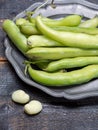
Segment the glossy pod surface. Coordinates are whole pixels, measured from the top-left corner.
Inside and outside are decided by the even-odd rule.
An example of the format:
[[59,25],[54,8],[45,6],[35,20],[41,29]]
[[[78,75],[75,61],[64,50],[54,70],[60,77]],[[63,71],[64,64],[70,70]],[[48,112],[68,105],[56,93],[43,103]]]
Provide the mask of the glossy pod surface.
[[3,24],[3,28],[4,30],[7,34],[11,40],[20,51],[21,51],[24,55],[27,50],[28,50],[27,41],[26,37],[21,33],[19,29],[13,21],[9,20],[5,20]]
[[68,58],[62,59],[55,61],[49,62],[51,63],[47,64],[46,68],[43,69],[46,71],[51,72],[56,71],[60,69],[74,68],[75,70],[76,67],[80,67],[92,64],[98,64],[98,57],[77,57],[73,58]]
[[[49,26],[53,27],[58,26],[73,26],[71,27],[76,26],[78,26],[81,22],[82,17],[80,15],[72,14],[74,15],[69,15],[65,17],[61,18],[63,19],[56,20],[48,18],[42,17],[42,21]],[[35,23],[35,19],[33,17],[32,19],[31,17],[30,22]]]
[[93,49],[89,50],[91,49],[82,49],[76,48],[62,47],[51,48],[43,47],[35,47],[37,48],[33,48],[29,50],[26,52],[26,56],[30,58],[30,59],[37,60],[47,59],[52,60],[60,59],[65,58],[72,57],[76,57],[85,56],[83,57],[88,56],[97,56],[98,54],[98,49],[94,50],[96,49],[92,50]]
[[57,87],[72,85],[78,84],[85,83],[91,80],[92,79],[97,78],[98,76],[98,65],[90,65],[78,70],[70,71],[72,72],[63,73],[59,72],[53,73],[43,72],[45,71],[34,70],[29,64],[28,71],[28,72],[31,78],[35,81],[41,84],[48,86],[56,86],[54,87],[59,86]]
[[37,47],[43,47],[44,46],[48,47],[51,46],[49,47],[58,46],[65,46],[60,43],[56,41],[44,36],[45,35],[33,35],[29,37],[28,36],[27,42],[30,48]]
[[32,35],[35,34],[33,35],[41,34],[39,30],[37,29],[35,25],[28,23],[24,23],[26,24],[22,24],[20,27],[21,32],[24,34],[29,35],[27,36]]
[[98,35],[98,28],[94,28],[88,27],[90,28],[80,27],[73,27],[61,26],[63,27],[58,26],[56,27],[51,28],[58,31],[72,32],[77,33],[81,33],[93,35]]
[[46,36],[54,40],[56,40],[56,41],[61,43],[66,46],[72,47],[85,48],[90,49],[94,48],[92,49],[96,48],[97,50],[98,46],[98,35],[93,35],[93,36],[91,35],[80,33],[69,32],[59,31],[54,30],[47,26],[43,23],[40,16],[39,15],[36,19],[37,26],[40,31]]
[[89,28],[96,28],[98,25],[98,17],[94,17],[94,18],[87,20],[83,22],[79,25],[79,27],[83,27],[87,28],[91,27]]

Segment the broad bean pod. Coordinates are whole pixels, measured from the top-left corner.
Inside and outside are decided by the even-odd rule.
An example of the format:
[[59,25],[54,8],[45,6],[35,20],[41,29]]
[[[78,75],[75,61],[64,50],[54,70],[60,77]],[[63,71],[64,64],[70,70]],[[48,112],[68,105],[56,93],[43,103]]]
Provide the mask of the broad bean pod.
[[31,48],[36,47],[40,47],[44,46],[48,47],[57,46],[64,46],[62,44],[45,36],[43,35],[31,35],[33,36],[29,36],[27,40],[28,46]]
[[[52,27],[61,26],[73,26],[71,27],[76,26],[78,26],[80,24],[81,20],[81,16],[77,15],[69,15],[71,16],[67,16],[59,20],[49,19],[51,18],[42,17],[42,21],[46,24]],[[29,22],[26,20],[22,18],[21,18],[17,20],[16,21],[16,25],[18,25],[19,26],[22,33],[25,34],[30,35],[37,34],[41,34],[41,33],[36,27],[36,22],[35,18],[31,18],[33,17],[29,18],[29,21],[31,22]]]
[[95,78],[98,78],[98,65],[90,65],[78,70],[71,71],[66,73],[58,72],[51,73],[43,71],[33,69],[29,64],[28,68],[28,72],[31,78],[35,81],[43,85],[50,86],[58,87],[65,86],[80,84],[85,83]]
[[16,25],[12,20],[5,20],[3,24],[3,28],[4,30],[7,34],[11,40],[20,51],[21,51],[24,55],[26,51],[27,53],[28,48],[27,43],[27,38],[21,33],[19,29]]
[[[81,27],[90,28],[96,28],[98,25],[98,16],[95,17],[87,20],[86,20],[82,22],[80,22],[79,26],[78,23],[80,21],[77,22],[77,26]],[[45,17],[42,17],[43,22],[47,22],[45,23],[46,25],[48,21],[52,22],[56,22],[54,21],[56,20]],[[74,17],[77,17],[77,16],[73,15],[70,15],[70,17],[68,16],[70,21],[73,22],[73,19],[77,19]],[[35,18],[32,18],[31,16],[30,21],[30,22],[35,23]],[[78,18],[77,20],[78,20],[80,19],[78,15]],[[74,28],[74,23],[73,26]],[[66,24],[65,26],[67,26]],[[71,26],[70,24],[69,26]],[[67,16],[66,15],[66,17],[67,17]],[[82,20],[82,17],[81,18]],[[68,22],[68,24],[69,24],[69,23]],[[72,23],[71,22],[71,24],[72,24]],[[48,23],[48,25],[49,25],[49,24]],[[51,24],[50,25],[51,27]],[[54,26],[55,26],[55,25],[54,24]],[[75,24],[75,26],[76,26],[76,25]]]
[[93,35],[98,35],[98,28],[94,28],[88,27],[90,28],[80,27],[72,27],[62,26],[58,26],[56,27],[52,27],[52,29],[59,31],[72,32],[79,33],[83,33]]
[[[93,18],[93,19],[85,21],[84,23],[83,21],[83,26],[81,23],[79,28],[79,26],[76,27],[72,26],[73,27],[69,26],[62,26],[58,25],[60,26],[56,25],[58,26],[54,25],[56,26],[51,25],[49,26],[55,30],[64,31],[79,32],[79,33],[83,32],[81,33],[94,34],[98,34],[98,29],[93,27],[94,25],[95,27],[95,23],[94,23],[96,20],[96,27],[98,24],[98,18]],[[22,33],[30,36],[31,35],[36,34],[34,35],[38,34],[42,34],[41,33],[36,27],[36,25],[35,18],[31,18],[31,22],[30,22],[27,20],[23,18],[20,18],[16,20],[16,25],[17,25],[19,26]],[[51,21],[52,21],[52,23],[56,21],[58,22],[58,20],[55,20],[44,17],[42,17],[42,20],[46,25],[48,20],[48,22]],[[85,24],[89,25],[88,26],[86,29],[85,25],[86,26]],[[69,17],[68,15],[67,17]],[[72,17],[71,15],[70,17]],[[45,22],[46,20],[46,24]]]
[[[94,35],[98,35],[98,28],[91,28],[79,27],[75,27],[61,26],[56,26],[54,27],[50,27],[53,29],[59,31],[65,31],[66,33],[66,31],[78,33],[84,33]],[[42,34],[37,28],[35,24],[29,23],[25,23],[21,25],[20,24],[20,29],[22,33],[28,35],[29,36],[38,34]]]
[[46,60],[44,59],[49,60],[55,60],[65,58],[72,57],[76,57],[85,56],[83,57],[88,56],[98,56],[98,49],[93,49],[95,50],[89,49],[85,49],[73,48],[65,47],[67,48],[63,47],[48,48],[46,47],[37,47],[35,48],[30,49],[26,52],[26,56],[33,60]]
[[[54,26],[52,27],[57,26],[78,26],[81,22],[82,17],[79,15],[74,14],[72,15],[65,16],[65,17],[58,20],[48,18],[42,17],[42,21],[49,26]],[[35,22],[34,18],[31,18],[30,22],[35,23]],[[33,20],[32,21],[32,19],[33,19]]]
[[[42,16],[42,20],[45,22],[51,21],[52,22],[55,20],[47,17]],[[30,22],[34,24],[36,23],[35,17],[31,17],[30,15],[29,20]]]
[[29,21],[24,18],[18,18],[20,19],[16,19],[15,24],[18,26],[20,26],[23,25],[25,22],[26,24],[31,23]]
[[44,66],[44,70],[49,72],[53,72],[61,69],[73,68],[86,66],[92,64],[98,64],[98,57],[77,57],[73,58],[68,58],[62,59],[55,61],[51,61],[51,62],[47,64],[46,69]]
[[21,25],[20,24],[20,28],[19,26],[21,32],[26,35],[30,36],[31,35],[37,35],[42,33],[36,28],[35,24],[29,23],[25,23]]
[[61,31],[57,31],[52,29],[43,23],[40,16],[39,15],[36,19],[36,23],[39,30],[46,36],[52,39],[57,41],[58,42],[59,42],[66,46],[72,47],[85,48],[94,49],[96,48],[97,50],[98,46],[98,35],[92,35],[80,33],[69,32]]
[[79,27],[83,27],[87,28],[91,27],[89,28],[96,28],[98,25],[98,17],[97,16],[93,18],[85,21],[81,23],[80,23]]

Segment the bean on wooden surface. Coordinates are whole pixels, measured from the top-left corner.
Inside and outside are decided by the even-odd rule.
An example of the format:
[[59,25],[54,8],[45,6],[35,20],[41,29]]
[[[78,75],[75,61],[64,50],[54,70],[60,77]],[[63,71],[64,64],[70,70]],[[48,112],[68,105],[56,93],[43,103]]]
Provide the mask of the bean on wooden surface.
[[24,110],[27,114],[32,115],[39,113],[42,109],[42,105],[41,102],[40,102],[37,100],[33,100],[31,101],[27,104],[24,106]]
[[23,104],[27,103],[30,99],[30,96],[22,90],[17,90],[13,92],[12,95],[12,100],[17,103]]

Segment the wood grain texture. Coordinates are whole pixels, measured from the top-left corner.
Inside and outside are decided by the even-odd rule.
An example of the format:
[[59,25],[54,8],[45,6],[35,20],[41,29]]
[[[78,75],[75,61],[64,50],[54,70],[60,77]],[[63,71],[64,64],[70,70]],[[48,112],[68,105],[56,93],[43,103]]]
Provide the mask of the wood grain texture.
[[[97,130],[98,126],[97,120],[98,118],[98,107],[97,105],[92,108],[93,107],[88,106],[73,108],[67,107],[63,105],[54,105],[47,103],[43,103],[43,110],[37,115],[33,116],[29,116],[24,113],[24,111],[23,106],[12,102],[10,96],[3,96],[1,97],[0,98],[0,113],[1,117],[5,117],[6,117],[6,121],[7,123],[5,126],[3,122],[1,127],[5,129],[3,130],[7,130],[4,128],[8,128],[8,130],[29,130],[33,129],[40,130],[61,130],[59,129],[66,130]],[[0,121],[2,121],[2,120],[0,117]],[[3,97],[3,101],[2,99]]]
[[[38,89],[30,86],[25,83],[16,75],[15,71],[12,66],[7,60],[4,53],[5,49],[3,42],[5,35],[5,34],[2,29],[2,24],[3,20],[9,18],[9,19],[13,19],[16,15],[25,9],[33,3],[42,1],[44,0],[13,0],[0,0],[0,51],[0,130],[98,130],[98,97],[89,98],[77,101],[69,101],[65,99],[61,98],[54,98],[50,96]],[[33,116],[28,116],[28,115],[24,113],[23,105],[15,104],[17,103],[12,102],[11,97],[12,92],[16,90],[20,89],[24,90],[30,95],[31,99],[36,99],[42,102],[43,106],[43,108],[42,112],[37,115]],[[98,0],[89,0],[94,3],[98,4]]]

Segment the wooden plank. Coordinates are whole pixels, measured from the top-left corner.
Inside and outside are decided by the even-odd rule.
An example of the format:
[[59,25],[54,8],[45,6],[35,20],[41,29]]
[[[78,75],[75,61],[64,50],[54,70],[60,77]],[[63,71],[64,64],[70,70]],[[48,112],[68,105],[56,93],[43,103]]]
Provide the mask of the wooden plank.
[[[5,130],[8,128],[10,130],[16,130],[21,129],[21,130],[25,129],[29,130],[33,129],[42,130],[56,130],[61,128],[62,125],[62,130],[88,130],[88,129],[92,130],[96,130],[97,127],[98,129],[97,117],[98,119],[98,105],[97,107],[98,98],[93,98],[77,102],[73,102],[65,100],[53,98],[42,92],[37,89],[32,88],[21,81],[15,73],[14,70],[9,63],[5,62],[1,64],[0,65],[0,74],[2,77],[1,76],[0,87],[0,121],[2,124],[0,127],[1,128]],[[35,116],[29,116],[25,114],[23,109],[23,105],[15,104],[17,103],[12,102],[11,97],[12,92],[17,89],[22,89],[29,93],[31,99],[36,99],[42,102],[43,106],[43,109],[41,113]],[[6,125],[3,121],[7,122],[7,124]],[[91,104],[91,108],[90,106]],[[6,117],[6,121],[5,119]]]
[[[2,124],[2,128],[8,127],[8,130],[29,130],[50,130],[60,130],[62,127],[62,130],[97,130],[98,126],[97,119],[98,121],[98,106],[86,107],[81,106],[83,107],[74,108],[74,109],[66,107],[66,105],[54,105],[47,103],[43,103],[43,109],[38,115],[32,116],[28,116],[28,115],[24,113],[24,105],[20,105],[13,102],[12,101],[10,96],[6,96],[7,100],[5,100],[5,96],[2,102],[3,95],[2,98],[0,95],[0,115],[4,118],[6,114],[7,119],[6,117],[7,126],[3,121]],[[5,113],[3,117],[2,113]],[[0,120],[1,121],[2,121],[1,117]],[[4,130],[6,130],[5,128]]]
[[4,42],[5,35],[2,29],[0,29],[0,60],[6,60],[5,55],[4,51],[5,53]]
[[[13,102],[10,95],[6,96],[0,96],[0,130],[2,127],[2,130],[26,130],[24,129],[29,130],[33,129],[40,130],[60,130],[62,127],[62,130],[97,130],[98,126],[97,119],[98,121],[98,106],[97,104],[93,106],[81,106],[73,108],[71,107],[67,107],[66,104],[59,104],[59,105],[41,101],[43,105],[43,110],[38,115],[32,116],[28,116],[28,115],[24,113],[24,105],[20,105]],[[34,100],[34,97],[33,98]]]
[[[18,0],[14,0],[14,3],[13,0],[0,0],[0,19],[4,19],[9,18],[11,19],[16,16],[16,15],[24,10],[34,3],[37,2],[39,2],[39,0],[32,0],[34,1],[30,0],[20,0],[22,1]],[[41,3],[43,0],[40,0]]]

